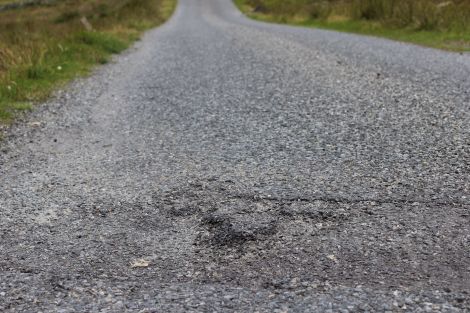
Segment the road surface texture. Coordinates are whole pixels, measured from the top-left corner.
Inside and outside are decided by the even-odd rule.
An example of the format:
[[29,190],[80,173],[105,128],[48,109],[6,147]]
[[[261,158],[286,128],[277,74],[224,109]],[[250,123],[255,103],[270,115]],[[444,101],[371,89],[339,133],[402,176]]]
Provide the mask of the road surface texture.
[[77,81],[8,132],[0,147],[0,312],[346,312],[469,312],[470,300],[470,57],[386,40],[319,30],[266,24],[246,19],[229,0],[181,0],[173,18],[162,27],[147,33],[135,47],[88,78]]

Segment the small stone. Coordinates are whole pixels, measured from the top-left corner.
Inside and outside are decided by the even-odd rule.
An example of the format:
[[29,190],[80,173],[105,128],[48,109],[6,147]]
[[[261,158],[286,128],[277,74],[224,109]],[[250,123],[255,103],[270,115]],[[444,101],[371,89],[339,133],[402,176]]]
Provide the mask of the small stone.
[[37,122],[33,122],[29,123],[29,126],[34,127],[36,128],[41,126],[41,122],[35,121]]
[[143,259],[139,259],[132,262],[131,267],[133,268],[137,268],[148,267],[150,264],[151,263],[147,260]]

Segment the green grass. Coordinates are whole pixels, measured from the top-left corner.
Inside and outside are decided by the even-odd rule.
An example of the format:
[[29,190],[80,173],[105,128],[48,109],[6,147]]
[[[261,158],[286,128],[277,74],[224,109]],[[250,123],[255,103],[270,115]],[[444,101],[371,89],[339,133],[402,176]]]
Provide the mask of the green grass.
[[25,106],[20,104],[29,103],[43,100],[49,96],[52,91],[58,87],[63,85],[68,81],[78,76],[87,74],[94,65],[106,63],[110,55],[121,52],[128,47],[131,41],[126,41],[116,36],[105,33],[93,32],[83,32],[71,38],[55,48],[49,48],[45,53],[43,58],[29,64],[24,64],[9,72],[7,83],[0,87],[0,120],[4,123],[12,121],[17,111],[24,111]]
[[100,50],[106,53],[114,54],[119,53],[126,49],[128,47],[128,43],[113,36],[109,34],[104,33],[92,32],[83,32],[77,35],[77,41],[81,41],[85,44]]
[[[274,2],[269,2],[274,8],[265,7],[260,11],[254,10],[253,1],[247,0],[235,0],[236,5],[247,15],[252,18],[263,21],[334,30],[338,31],[383,37],[399,41],[407,42],[430,47],[452,51],[463,52],[470,51],[470,32],[465,28],[461,28],[451,27],[447,28],[431,27],[424,27],[416,22],[403,25],[397,22],[393,23],[387,20],[379,19],[368,19],[355,17],[355,13],[347,11],[353,9],[344,9],[335,11],[334,4],[334,0],[330,8],[315,18],[311,18],[312,13],[306,13],[302,6],[295,7],[290,11],[285,9],[277,11],[276,9],[281,5]],[[263,4],[265,1],[254,1]],[[289,6],[288,1],[283,4]],[[295,0],[289,3],[296,3]]]
[[[142,31],[162,23],[171,15],[176,5],[176,0],[114,0],[114,5],[108,0],[79,0],[72,3],[59,3],[55,6],[28,8],[19,10],[0,12],[0,124],[10,123],[22,112],[33,109],[33,103],[45,100],[55,90],[78,76],[87,75],[94,66],[107,63],[112,55],[121,52],[141,36]],[[86,17],[93,26],[94,30],[86,31],[80,20],[81,16]]]
[[400,29],[389,28],[366,21],[353,21],[349,20],[345,21],[333,21],[311,20],[302,23],[298,23],[298,25],[328,29],[344,32],[355,33],[383,37],[399,41],[407,42],[430,47],[452,51],[463,52],[470,51],[470,33],[461,33],[434,31],[428,31],[422,30],[418,31],[406,28]]

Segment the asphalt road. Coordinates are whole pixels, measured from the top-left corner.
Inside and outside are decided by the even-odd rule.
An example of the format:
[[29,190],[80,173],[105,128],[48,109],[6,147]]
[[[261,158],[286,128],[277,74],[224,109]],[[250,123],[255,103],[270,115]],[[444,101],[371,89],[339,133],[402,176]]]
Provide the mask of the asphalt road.
[[146,34],[136,46],[88,78],[78,80],[9,131],[0,146],[0,312],[316,312],[403,312],[469,312],[470,302],[470,56],[450,53],[374,38],[325,31],[259,23],[243,17],[228,0],[181,0],[175,15],[167,24]]

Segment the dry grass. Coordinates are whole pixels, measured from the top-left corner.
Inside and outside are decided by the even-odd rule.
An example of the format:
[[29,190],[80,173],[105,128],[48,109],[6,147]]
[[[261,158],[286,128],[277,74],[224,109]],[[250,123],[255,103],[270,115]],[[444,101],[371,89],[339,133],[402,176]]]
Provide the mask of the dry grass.
[[[87,73],[94,64],[106,63],[110,55],[122,51],[133,41],[137,39],[143,30],[161,23],[170,16],[175,4],[176,0],[63,0],[51,6],[31,7],[22,9],[0,12],[0,121],[6,122],[15,116],[15,111],[29,108],[28,103],[44,99],[57,86],[79,74]],[[93,28],[91,29],[85,26],[81,19],[85,19]]]

